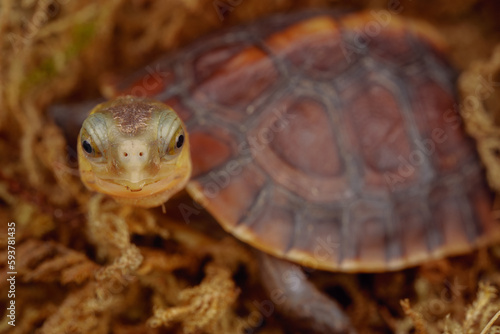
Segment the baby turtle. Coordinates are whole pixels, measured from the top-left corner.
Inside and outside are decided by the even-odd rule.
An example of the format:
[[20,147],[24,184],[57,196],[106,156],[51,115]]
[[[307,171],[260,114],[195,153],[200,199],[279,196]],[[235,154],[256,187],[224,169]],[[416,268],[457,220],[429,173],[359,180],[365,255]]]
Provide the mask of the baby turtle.
[[444,43],[433,29],[423,23],[400,19],[386,11],[340,15],[324,12],[280,15],[205,38],[180,51],[152,64],[118,84],[113,94],[118,97],[95,108],[82,127],[78,146],[81,177],[88,188],[111,195],[121,202],[146,207],[158,206],[187,184],[187,191],[212,214],[228,232],[262,251],[306,266],[331,271],[370,272],[401,269],[429,259],[466,252],[499,237],[499,225],[491,216],[491,197],[472,143],[463,132],[457,109],[454,71],[446,60]]

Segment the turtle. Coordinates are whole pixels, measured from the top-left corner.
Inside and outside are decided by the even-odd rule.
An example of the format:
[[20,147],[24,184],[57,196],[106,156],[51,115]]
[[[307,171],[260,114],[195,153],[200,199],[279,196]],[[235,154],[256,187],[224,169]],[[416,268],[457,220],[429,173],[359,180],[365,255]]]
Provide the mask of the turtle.
[[[308,267],[335,272],[377,272],[398,270],[417,265],[427,260],[465,252],[499,239],[500,226],[491,214],[492,194],[488,187],[472,140],[466,135],[457,109],[456,72],[447,57],[446,44],[434,28],[423,22],[401,17],[387,10],[344,13],[325,10],[277,15],[210,35],[162,58],[116,83],[113,87],[110,100],[95,107],[83,123],[78,139],[79,167],[83,183],[91,190],[108,194],[121,203],[145,207],[159,206],[184,187],[228,232],[266,254]],[[339,331],[347,330],[347,321],[339,320],[343,324],[323,327]]]

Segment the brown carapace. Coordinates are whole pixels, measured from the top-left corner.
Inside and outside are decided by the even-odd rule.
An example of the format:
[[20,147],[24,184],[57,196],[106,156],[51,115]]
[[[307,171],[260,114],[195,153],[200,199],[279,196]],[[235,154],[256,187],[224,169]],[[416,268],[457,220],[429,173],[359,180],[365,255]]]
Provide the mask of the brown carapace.
[[264,251],[312,267],[326,270],[365,271],[392,270],[416,264],[426,259],[461,253],[499,237],[500,227],[491,215],[491,200],[473,144],[464,134],[458,113],[455,86],[456,73],[445,60],[443,42],[428,26],[400,18],[387,12],[354,14],[339,16],[329,12],[282,15],[205,38],[178,52],[149,66],[118,85],[115,93],[151,97],[169,104],[183,119],[190,135],[193,176],[188,189],[230,233]]

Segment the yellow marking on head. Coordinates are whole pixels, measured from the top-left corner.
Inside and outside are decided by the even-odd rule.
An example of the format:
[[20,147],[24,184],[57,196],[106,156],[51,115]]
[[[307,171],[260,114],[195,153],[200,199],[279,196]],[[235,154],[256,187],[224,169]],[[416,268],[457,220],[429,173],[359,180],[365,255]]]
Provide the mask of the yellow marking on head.
[[119,202],[144,207],[159,206],[184,187],[191,175],[191,163],[188,136],[182,122],[176,113],[166,105],[156,101],[126,96],[115,99],[96,106],[82,125],[77,146],[80,172],[82,181],[88,189],[110,195]]

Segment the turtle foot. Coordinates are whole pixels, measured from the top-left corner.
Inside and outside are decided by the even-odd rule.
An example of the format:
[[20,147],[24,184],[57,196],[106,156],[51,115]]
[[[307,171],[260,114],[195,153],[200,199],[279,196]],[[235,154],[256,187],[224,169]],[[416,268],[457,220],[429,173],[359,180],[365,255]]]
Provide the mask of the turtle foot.
[[303,333],[356,333],[349,319],[336,302],[323,293],[312,283],[308,279],[302,270],[299,266],[284,260],[278,259],[269,255],[259,252],[259,260],[261,271],[262,282],[277,310],[287,319],[294,330]]

